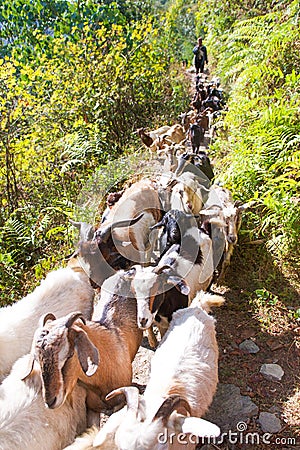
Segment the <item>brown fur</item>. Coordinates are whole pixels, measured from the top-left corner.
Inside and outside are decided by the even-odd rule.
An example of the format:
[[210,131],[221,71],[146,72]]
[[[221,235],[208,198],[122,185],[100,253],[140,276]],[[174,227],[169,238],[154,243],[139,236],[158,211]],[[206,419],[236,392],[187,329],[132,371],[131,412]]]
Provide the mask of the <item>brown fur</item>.
[[[86,325],[80,324],[77,325],[85,331],[92,343],[98,347],[100,364],[96,372],[93,376],[89,377],[84,374],[80,367],[77,366],[78,379],[84,382],[88,386],[90,385],[97,388],[99,397],[89,390],[87,391],[87,406],[91,409],[99,412],[103,409],[103,405],[111,407],[118,403],[116,399],[108,404],[105,400],[105,396],[113,389],[124,386],[130,385],[132,380],[132,368],[131,363],[135,355],[132,347],[136,347],[135,343],[128,343],[125,339],[120,347],[120,336],[124,337],[130,335],[130,333],[123,332],[119,334],[113,331],[109,332],[106,327],[90,322]],[[77,365],[79,363],[77,358]]]
[[120,191],[116,192],[113,192],[109,194],[108,194],[106,202],[109,207],[111,207],[120,199],[124,192],[125,191]]
[[153,144],[153,140],[150,136],[145,130],[144,128],[141,128],[137,130],[137,132],[143,143],[148,147],[149,147]]
[[161,219],[161,206],[157,189],[154,183],[149,179],[143,179],[131,185],[124,193],[120,199],[111,209],[104,226],[108,224],[124,218],[132,218],[136,217],[141,213],[148,213],[148,216],[145,215],[138,223],[131,227],[117,228],[113,230],[113,240],[127,242],[131,242],[130,246],[118,250],[131,261],[142,262],[139,252],[143,252],[149,248],[149,242],[150,226]]

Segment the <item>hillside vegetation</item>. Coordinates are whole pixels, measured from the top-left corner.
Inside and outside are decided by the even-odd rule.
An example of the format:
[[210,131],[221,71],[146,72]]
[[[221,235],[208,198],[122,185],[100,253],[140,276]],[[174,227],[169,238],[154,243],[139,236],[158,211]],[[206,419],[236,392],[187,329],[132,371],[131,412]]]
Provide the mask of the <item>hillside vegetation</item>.
[[[78,2],[13,0],[3,0],[0,10],[2,48],[0,55],[0,141],[1,166],[0,267],[1,305],[16,299],[54,266],[62,264],[62,259],[73,250],[73,235],[67,218],[75,216],[77,196],[97,169],[104,168],[119,157],[136,153],[141,145],[135,133],[136,128],[175,123],[180,112],[187,110],[190,99],[189,83],[181,66],[182,58],[192,62],[191,50],[198,35],[203,35],[209,51],[209,65],[211,72],[220,77],[228,98],[228,109],[218,123],[218,135],[211,148],[218,176],[233,192],[236,198],[257,201],[244,227],[251,239],[265,239],[269,250],[280,259],[297,260],[300,228],[299,155],[300,151],[300,73],[299,5],[297,1],[284,2],[258,1],[241,2],[201,1],[101,1],[83,0]],[[111,184],[116,186],[125,173],[122,163]]]
[[38,279],[72,250],[71,232],[68,218],[75,214],[77,195],[95,170],[125,153],[134,151],[140,146],[135,131],[138,127],[175,121],[179,112],[186,109],[188,100],[187,87],[173,57],[169,57],[163,36],[159,36],[159,23],[151,13],[150,6],[143,2],[72,2],[50,1],[45,5],[43,1],[8,0],[3,2],[0,10],[1,34],[3,45],[0,66],[0,150],[2,165],[0,174],[1,194],[0,272],[3,304],[18,297],[26,274],[33,273]]
[[238,198],[256,200],[256,213],[252,218],[252,226],[248,229],[252,236],[265,237],[268,247],[276,256],[283,257],[289,255],[299,256],[298,247],[300,228],[300,127],[299,123],[300,111],[300,59],[299,2],[272,2],[264,1],[243,3],[242,7],[239,2],[215,2],[212,9],[210,1],[202,2],[197,13],[198,30],[207,32],[207,43],[213,55],[216,73],[220,76],[229,95],[228,110],[221,121],[219,137],[213,146],[222,179],[233,191]]

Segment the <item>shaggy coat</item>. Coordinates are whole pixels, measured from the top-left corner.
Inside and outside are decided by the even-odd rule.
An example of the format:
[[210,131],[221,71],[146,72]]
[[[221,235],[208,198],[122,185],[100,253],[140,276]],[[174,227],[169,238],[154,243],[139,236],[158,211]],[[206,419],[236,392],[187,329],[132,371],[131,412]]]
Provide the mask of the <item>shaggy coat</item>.
[[13,364],[17,359],[30,351],[33,336],[41,315],[51,311],[59,318],[75,310],[81,311],[85,318],[90,319],[93,311],[93,307],[94,291],[90,284],[88,275],[77,265],[73,269],[69,267],[50,272],[47,276],[35,290],[31,293],[11,306],[7,306],[0,309],[0,320],[1,324],[0,337],[0,379],[8,374]]
[[9,376],[5,379],[0,387],[0,450],[11,450],[15,449],[30,450],[60,450],[72,442],[78,434],[86,428],[86,409],[85,402],[86,394],[83,388],[76,386],[62,407],[57,410],[53,410],[46,407],[42,395],[42,383],[40,371],[36,365],[29,377],[23,381],[21,380],[25,373],[30,355],[25,355],[15,363]]

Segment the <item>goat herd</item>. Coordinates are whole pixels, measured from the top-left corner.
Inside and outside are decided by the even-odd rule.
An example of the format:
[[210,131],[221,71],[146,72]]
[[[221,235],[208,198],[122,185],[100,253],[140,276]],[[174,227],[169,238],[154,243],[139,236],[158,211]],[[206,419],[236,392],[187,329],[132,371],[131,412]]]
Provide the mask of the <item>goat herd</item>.
[[[113,449],[132,450],[192,448],[206,436],[219,436],[219,427],[201,418],[211,403],[218,381],[218,351],[214,319],[209,313],[211,307],[223,305],[224,297],[207,292],[212,284],[223,276],[236,242],[242,211],[246,206],[233,202],[230,190],[213,183],[214,174],[204,143],[206,134],[211,130],[214,113],[223,106],[220,87],[197,76],[196,91],[191,110],[181,116],[181,123],[163,127],[151,132],[139,128],[138,133],[144,144],[164,162],[165,173],[135,181],[123,191],[109,194],[101,224],[96,228],[84,222],[73,222],[80,235],[78,247],[67,266],[50,273],[33,292],[18,302],[1,310],[0,351],[0,450]],[[141,344],[146,329],[150,345],[155,347],[160,333],[160,341],[151,362],[150,379],[143,396],[132,383],[132,363]],[[105,424],[99,428],[100,412],[113,411]]]

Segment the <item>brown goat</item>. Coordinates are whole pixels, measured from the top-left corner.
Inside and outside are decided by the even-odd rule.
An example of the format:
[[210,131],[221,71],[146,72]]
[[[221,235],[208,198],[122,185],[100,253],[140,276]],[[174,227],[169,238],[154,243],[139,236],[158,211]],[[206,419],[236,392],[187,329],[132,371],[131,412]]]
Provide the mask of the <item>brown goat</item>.
[[183,141],[186,137],[186,133],[182,125],[178,124],[173,124],[167,132],[162,135],[163,139],[166,143],[172,144],[173,143],[178,144]]
[[82,229],[87,228],[86,224],[79,222],[75,224],[80,230],[81,239],[79,247],[79,255],[87,266],[88,271],[94,287],[101,286],[104,280],[113,274],[115,270],[130,268],[134,262],[142,263],[146,261],[150,252],[151,245],[149,241],[150,227],[159,220],[161,219],[161,204],[155,183],[149,179],[143,179],[133,184],[125,190],[121,197],[110,210],[105,220],[96,231],[82,233]]
[[147,132],[146,133],[145,128],[138,128],[137,133],[141,139],[144,144],[148,147],[150,147],[157,138],[168,131],[170,127],[166,125],[159,128],[158,129]]
[[[56,319],[51,313],[44,316],[41,320],[40,326],[37,330],[33,341],[30,366],[28,370],[28,375],[32,371],[34,363],[39,364],[42,376],[43,394],[44,399],[49,408],[57,408],[62,405],[68,396],[73,390],[77,382],[87,389],[87,405],[89,409],[98,412],[115,404],[105,402],[105,397],[110,390],[125,385],[131,384],[132,376],[132,362],[142,340],[142,331],[138,329],[136,320],[137,312],[136,299],[109,292],[100,321],[85,321],[80,312],[74,312],[60,319]],[[125,280],[117,272],[115,285],[116,292],[126,290]]]

